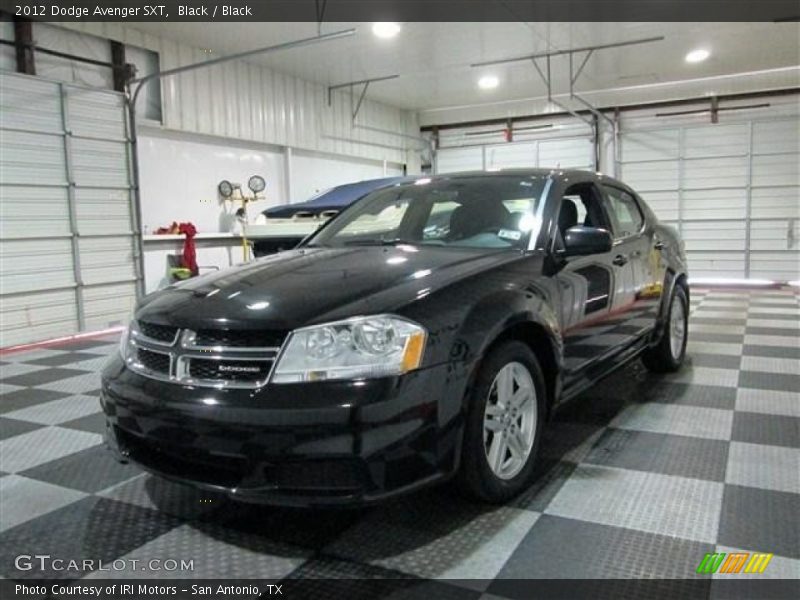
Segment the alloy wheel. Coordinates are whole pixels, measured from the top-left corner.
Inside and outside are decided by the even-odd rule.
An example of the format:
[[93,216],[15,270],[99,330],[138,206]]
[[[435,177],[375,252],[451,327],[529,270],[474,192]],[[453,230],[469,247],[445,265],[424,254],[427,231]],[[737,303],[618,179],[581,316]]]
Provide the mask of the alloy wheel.
[[537,397],[533,379],[527,367],[519,362],[509,362],[497,373],[490,388],[485,408],[483,428],[484,448],[489,467],[496,476],[505,480],[513,478],[524,468],[532,451],[537,424]]

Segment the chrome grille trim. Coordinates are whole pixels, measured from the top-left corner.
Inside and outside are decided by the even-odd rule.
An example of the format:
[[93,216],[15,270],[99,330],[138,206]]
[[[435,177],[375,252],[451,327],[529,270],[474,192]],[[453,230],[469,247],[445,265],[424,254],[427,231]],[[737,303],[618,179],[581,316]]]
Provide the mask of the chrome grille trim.
[[[264,386],[270,380],[280,352],[281,347],[228,347],[224,346],[206,347],[193,345],[197,333],[187,329],[178,329],[175,340],[170,344],[142,335],[134,321],[129,342],[134,347],[127,352],[129,356],[125,361],[128,368],[138,374],[148,378],[164,382],[190,386],[205,387],[220,389],[256,389]],[[267,362],[271,363],[268,371],[263,378],[256,380],[202,379],[193,377],[190,372],[191,363],[193,359],[224,361]],[[162,373],[149,369],[138,360],[138,348],[169,356],[169,373]]]

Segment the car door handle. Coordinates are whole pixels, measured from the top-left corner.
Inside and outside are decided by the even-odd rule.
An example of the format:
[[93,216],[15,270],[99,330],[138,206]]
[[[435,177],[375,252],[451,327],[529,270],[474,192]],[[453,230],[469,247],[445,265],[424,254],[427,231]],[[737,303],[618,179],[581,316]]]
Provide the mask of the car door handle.
[[619,266],[624,266],[628,261],[627,257],[623,255],[617,255],[612,261],[613,264]]
[[654,244],[654,248],[658,250],[661,250],[665,248],[665,246],[664,242],[660,241],[659,241]]

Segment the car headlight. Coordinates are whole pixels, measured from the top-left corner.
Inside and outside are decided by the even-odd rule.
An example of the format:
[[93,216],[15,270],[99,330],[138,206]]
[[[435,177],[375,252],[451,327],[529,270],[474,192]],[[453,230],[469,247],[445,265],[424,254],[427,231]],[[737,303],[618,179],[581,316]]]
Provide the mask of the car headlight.
[[131,331],[134,325],[132,320],[131,323],[122,331],[119,342],[119,354],[123,361],[127,362],[128,358],[130,358],[133,349],[133,345],[131,341]]
[[419,367],[422,360],[427,334],[422,326],[402,318],[388,315],[354,318],[295,330],[290,336],[273,371],[271,382],[278,383],[329,380],[372,378],[404,374]]

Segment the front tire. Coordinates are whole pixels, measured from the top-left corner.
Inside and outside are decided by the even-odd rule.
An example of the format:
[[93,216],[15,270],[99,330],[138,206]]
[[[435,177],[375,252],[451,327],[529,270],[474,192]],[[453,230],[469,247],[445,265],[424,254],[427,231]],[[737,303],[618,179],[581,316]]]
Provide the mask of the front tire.
[[653,372],[662,373],[674,372],[680,369],[685,357],[688,334],[688,303],[686,293],[681,285],[675,285],[668,309],[668,317],[662,337],[657,345],[646,350],[642,355],[642,361],[648,370]]
[[491,350],[482,363],[468,401],[468,410],[459,476],[462,489],[481,500],[491,502],[504,502],[518,493],[530,483],[541,434],[546,398],[544,379],[536,357],[527,345],[517,341],[508,341]]

